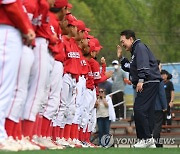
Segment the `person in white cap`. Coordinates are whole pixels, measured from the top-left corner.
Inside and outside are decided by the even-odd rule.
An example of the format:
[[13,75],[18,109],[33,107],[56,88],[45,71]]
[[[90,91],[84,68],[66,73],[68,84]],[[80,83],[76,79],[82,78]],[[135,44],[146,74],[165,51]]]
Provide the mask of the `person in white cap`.
[[[119,64],[118,60],[114,60],[113,59],[112,64],[114,68],[114,72],[112,78],[113,81],[112,86],[112,92],[119,91],[113,95],[112,96],[112,100],[114,105],[118,104],[119,103],[124,101],[124,94],[125,84],[128,83],[129,79],[128,81],[126,73],[120,68]],[[115,107],[116,119],[116,120],[120,120],[123,119],[124,115],[124,104],[122,104]]]

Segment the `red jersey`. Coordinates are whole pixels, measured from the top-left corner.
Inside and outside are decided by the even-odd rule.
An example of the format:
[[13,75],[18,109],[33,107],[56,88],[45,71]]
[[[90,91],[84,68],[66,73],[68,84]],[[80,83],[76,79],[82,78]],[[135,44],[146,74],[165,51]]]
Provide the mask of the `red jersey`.
[[64,62],[65,58],[64,44],[62,42],[62,34],[61,36],[62,32],[59,24],[59,21],[57,17],[54,13],[50,12],[48,14],[50,18],[50,28],[53,34],[57,36],[56,44],[54,44],[50,43],[49,46],[48,46],[52,53],[54,58],[55,58],[55,60],[59,61]]
[[33,26],[34,30],[36,30],[36,27],[38,23],[37,19],[38,21],[38,0],[30,0],[32,1],[28,0],[22,0],[22,5],[23,3],[25,13],[27,13],[28,17],[31,22]]
[[93,73],[89,62],[90,61],[86,60],[88,69],[88,73],[86,75],[86,87],[89,89],[93,90],[95,88],[94,79]]
[[[80,75],[82,70],[81,67],[80,61],[81,57],[81,51],[80,51],[78,46],[75,40],[73,39],[75,38],[68,38],[65,36],[63,36],[64,44],[65,49],[66,59],[64,63],[64,71],[65,73],[69,73],[74,75]],[[78,78],[77,76],[75,77]]]
[[23,9],[22,6],[21,0],[15,0],[17,1],[11,0],[3,0],[2,2],[1,0],[0,11],[1,16],[0,20],[0,24],[3,24],[12,26],[19,29],[23,34],[27,34],[28,33],[28,29],[32,29],[32,25],[31,25],[29,20],[26,14],[25,14]]
[[88,63],[86,59],[82,54],[81,57],[80,61],[82,69],[82,70],[81,74],[84,75],[88,74],[89,70],[89,67],[87,63]]
[[48,14],[49,10],[49,5],[47,1],[45,0],[39,0],[39,1],[38,5],[39,3],[38,18],[37,24],[36,35],[38,37],[42,37],[48,39],[50,38],[50,32],[49,34],[50,30],[49,18]]
[[106,66],[104,63],[102,66],[102,70],[100,74],[100,67],[99,63],[94,59],[92,57],[89,61],[89,63],[91,67],[94,79],[94,82],[97,87],[98,85],[98,84],[105,81],[106,79],[107,81],[107,76],[105,74],[106,68],[105,70]]

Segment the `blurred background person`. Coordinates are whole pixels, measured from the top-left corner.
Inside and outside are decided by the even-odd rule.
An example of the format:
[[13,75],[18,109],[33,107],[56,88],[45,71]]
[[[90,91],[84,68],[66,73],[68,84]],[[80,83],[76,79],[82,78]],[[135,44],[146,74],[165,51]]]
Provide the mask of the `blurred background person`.
[[[159,85],[158,93],[156,97],[155,104],[155,114],[154,123],[153,136],[156,141],[156,147],[163,147],[163,145],[159,143],[161,129],[162,129],[163,118],[163,114],[167,109],[167,103],[165,91],[164,86],[164,81],[162,80]],[[161,72],[161,65],[160,60],[157,60],[158,65]]]
[[[170,75],[168,71],[164,70],[161,71],[161,76],[164,82],[164,86],[167,102],[167,112],[164,113],[163,120],[163,125],[171,125],[172,123],[172,119],[171,110],[173,106],[174,96],[174,88],[173,84],[170,80],[172,77],[171,73]],[[167,132],[170,132],[170,128],[169,129],[168,127]]]
[[101,145],[101,139],[103,135],[109,134],[111,121],[115,121],[115,119],[116,119],[114,110],[111,98],[110,96],[106,96],[106,94],[105,89],[99,88],[99,95],[96,102],[95,106],[97,109],[97,119],[98,131],[99,141],[99,145]]
[[[114,60],[113,62],[112,60],[112,64],[114,68],[114,72],[112,78],[113,83],[112,84],[112,92],[118,91],[118,90],[120,91],[112,95],[112,99],[113,105],[115,105],[119,103],[124,101],[124,91],[126,83],[128,83],[129,80],[127,79],[126,74],[121,68],[119,65],[119,64],[118,60]],[[123,104],[116,106],[115,109],[116,116],[116,120],[120,120],[124,118],[124,104]]]
[[105,89],[106,91],[107,96],[108,94],[112,93],[112,82],[111,82],[107,80],[99,84],[99,88]]

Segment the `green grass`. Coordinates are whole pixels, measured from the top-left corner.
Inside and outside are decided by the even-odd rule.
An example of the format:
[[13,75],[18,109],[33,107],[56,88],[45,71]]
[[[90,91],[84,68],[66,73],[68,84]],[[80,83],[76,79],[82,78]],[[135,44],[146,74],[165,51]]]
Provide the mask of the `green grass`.
[[55,150],[37,151],[29,151],[11,152],[2,152],[1,150],[0,154],[180,154],[180,148],[166,148],[148,149],[143,149],[125,148],[107,148],[109,149],[99,148],[93,149],[89,148],[85,149],[86,148],[82,148],[80,149],[71,149],[59,150]]

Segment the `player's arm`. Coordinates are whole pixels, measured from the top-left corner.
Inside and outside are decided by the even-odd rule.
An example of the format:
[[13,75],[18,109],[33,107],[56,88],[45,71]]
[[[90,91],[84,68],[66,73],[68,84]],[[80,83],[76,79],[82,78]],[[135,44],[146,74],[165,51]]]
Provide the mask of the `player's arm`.
[[28,42],[30,42],[35,38],[35,34],[33,30],[32,26],[29,21],[29,20],[25,14],[23,10],[21,2],[18,0],[16,2],[4,5],[3,4],[3,8],[7,14],[9,18],[13,23],[24,35]]
[[102,63],[101,67],[102,65],[101,75],[105,75],[106,69],[106,62],[104,57],[101,58],[101,65]]

